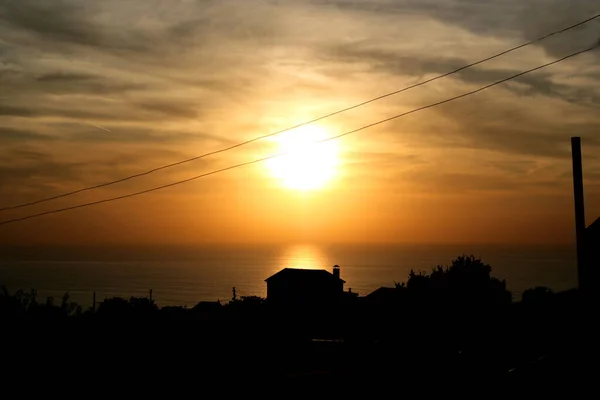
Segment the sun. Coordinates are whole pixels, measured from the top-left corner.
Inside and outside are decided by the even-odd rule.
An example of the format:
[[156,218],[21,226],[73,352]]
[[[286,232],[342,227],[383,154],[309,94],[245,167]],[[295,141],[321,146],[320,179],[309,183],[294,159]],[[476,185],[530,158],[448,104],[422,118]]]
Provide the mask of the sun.
[[325,187],[335,175],[339,162],[337,141],[333,140],[322,142],[318,142],[330,136],[323,127],[315,125],[301,127],[284,133],[275,138],[279,146],[278,152],[282,152],[286,154],[272,159],[266,162],[273,175],[280,180],[284,187],[299,190],[313,190]]

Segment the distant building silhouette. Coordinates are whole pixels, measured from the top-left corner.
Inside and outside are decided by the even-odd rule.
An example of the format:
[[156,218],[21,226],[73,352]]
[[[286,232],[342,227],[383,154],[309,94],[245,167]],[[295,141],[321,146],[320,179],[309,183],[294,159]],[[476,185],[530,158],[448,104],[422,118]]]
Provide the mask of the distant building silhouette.
[[387,287],[379,287],[372,292],[362,298],[364,302],[365,301],[372,304],[381,305],[389,304],[393,303],[397,300],[399,291],[397,288]]
[[218,311],[222,309],[222,305],[220,301],[201,301],[193,307],[192,310],[196,311],[209,312],[213,312]]
[[334,303],[340,301],[344,295],[344,287],[345,281],[340,278],[340,267],[335,265],[332,273],[326,270],[285,268],[265,280],[267,284],[267,302],[274,304],[294,304],[298,305],[313,304],[321,304]]

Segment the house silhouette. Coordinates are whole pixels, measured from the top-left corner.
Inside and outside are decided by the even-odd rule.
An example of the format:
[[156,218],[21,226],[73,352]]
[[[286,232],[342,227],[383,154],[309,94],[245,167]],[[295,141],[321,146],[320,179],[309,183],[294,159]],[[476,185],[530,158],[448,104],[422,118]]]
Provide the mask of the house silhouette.
[[340,278],[340,266],[334,265],[332,274],[328,270],[318,269],[307,269],[285,268],[265,280],[267,284],[267,301],[272,304],[303,305],[330,304],[335,303],[340,301],[344,295],[344,287],[345,281]]
[[597,218],[592,224],[587,227],[585,231],[586,251],[586,277],[592,288],[598,293],[598,279],[600,279],[600,218]]

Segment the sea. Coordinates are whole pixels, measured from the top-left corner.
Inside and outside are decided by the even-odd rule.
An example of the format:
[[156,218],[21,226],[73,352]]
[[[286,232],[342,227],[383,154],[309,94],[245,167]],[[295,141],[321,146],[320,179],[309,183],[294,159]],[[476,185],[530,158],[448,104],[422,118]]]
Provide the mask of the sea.
[[393,287],[396,282],[406,282],[411,270],[428,272],[437,265],[447,265],[459,255],[474,255],[492,266],[492,276],[506,281],[515,301],[519,301],[524,290],[538,286],[546,286],[557,292],[577,286],[575,246],[543,246],[477,245],[339,244],[334,245],[300,244],[262,245],[117,246],[68,246],[0,247],[0,283],[12,293],[19,289],[37,291],[39,302],[51,295],[58,303],[65,293],[85,308],[92,304],[94,293],[97,302],[112,297],[148,296],[151,289],[153,298],[159,306],[181,306],[192,307],[200,301],[229,301],[234,296],[267,296],[265,279],[284,268],[307,268],[332,270],[333,265],[339,265],[346,289],[363,296],[382,286]]

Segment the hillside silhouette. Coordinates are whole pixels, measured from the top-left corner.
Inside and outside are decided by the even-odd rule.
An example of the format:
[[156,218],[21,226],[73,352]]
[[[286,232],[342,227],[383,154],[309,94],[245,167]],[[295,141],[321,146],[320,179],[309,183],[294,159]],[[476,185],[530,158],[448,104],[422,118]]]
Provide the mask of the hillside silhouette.
[[[362,297],[345,297],[334,303],[279,304],[257,296],[243,296],[227,302],[201,302],[193,307],[159,307],[152,298],[109,298],[86,310],[71,302],[67,293],[58,303],[51,298],[39,302],[35,290],[11,293],[4,287],[0,292],[0,318],[5,334],[3,359],[10,360],[11,370],[5,376],[26,381],[31,377],[12,373],[34,362],[47,362],[81,382],[107,380],[107,385],[130,385],[137,380],[128,377],[149,367],[162,383],[181,381],[184,387],[194,382],[210,386],[220,379],[258,383],[267,381],[273,384],[337,388],[339,393],[352,393],[350,387],[381,388],[393,382],[432,385],[426,390],[476,390],[473,382],[500,390],[518,387],[530,387],[542,379],[538,392],[560,384],[565,385],[577,376],[581,356],[594,354],[589,304],[583,302],[576,290],[559,293],[540,287],[528,289],[520,302],[513,302],[505,282],[492,277],[492,267],[473,256],[461,255],[448,266],[436,266],[429,272],[410,272],[407,281]],[[44,369],[43,379],[60,379],[52,369]],[[544,381],[553,374],[561,375],[558,381]],[[564,361],[564,357],[575,357],[576,361]],[[80,371],[78,365],[88,366]]]

